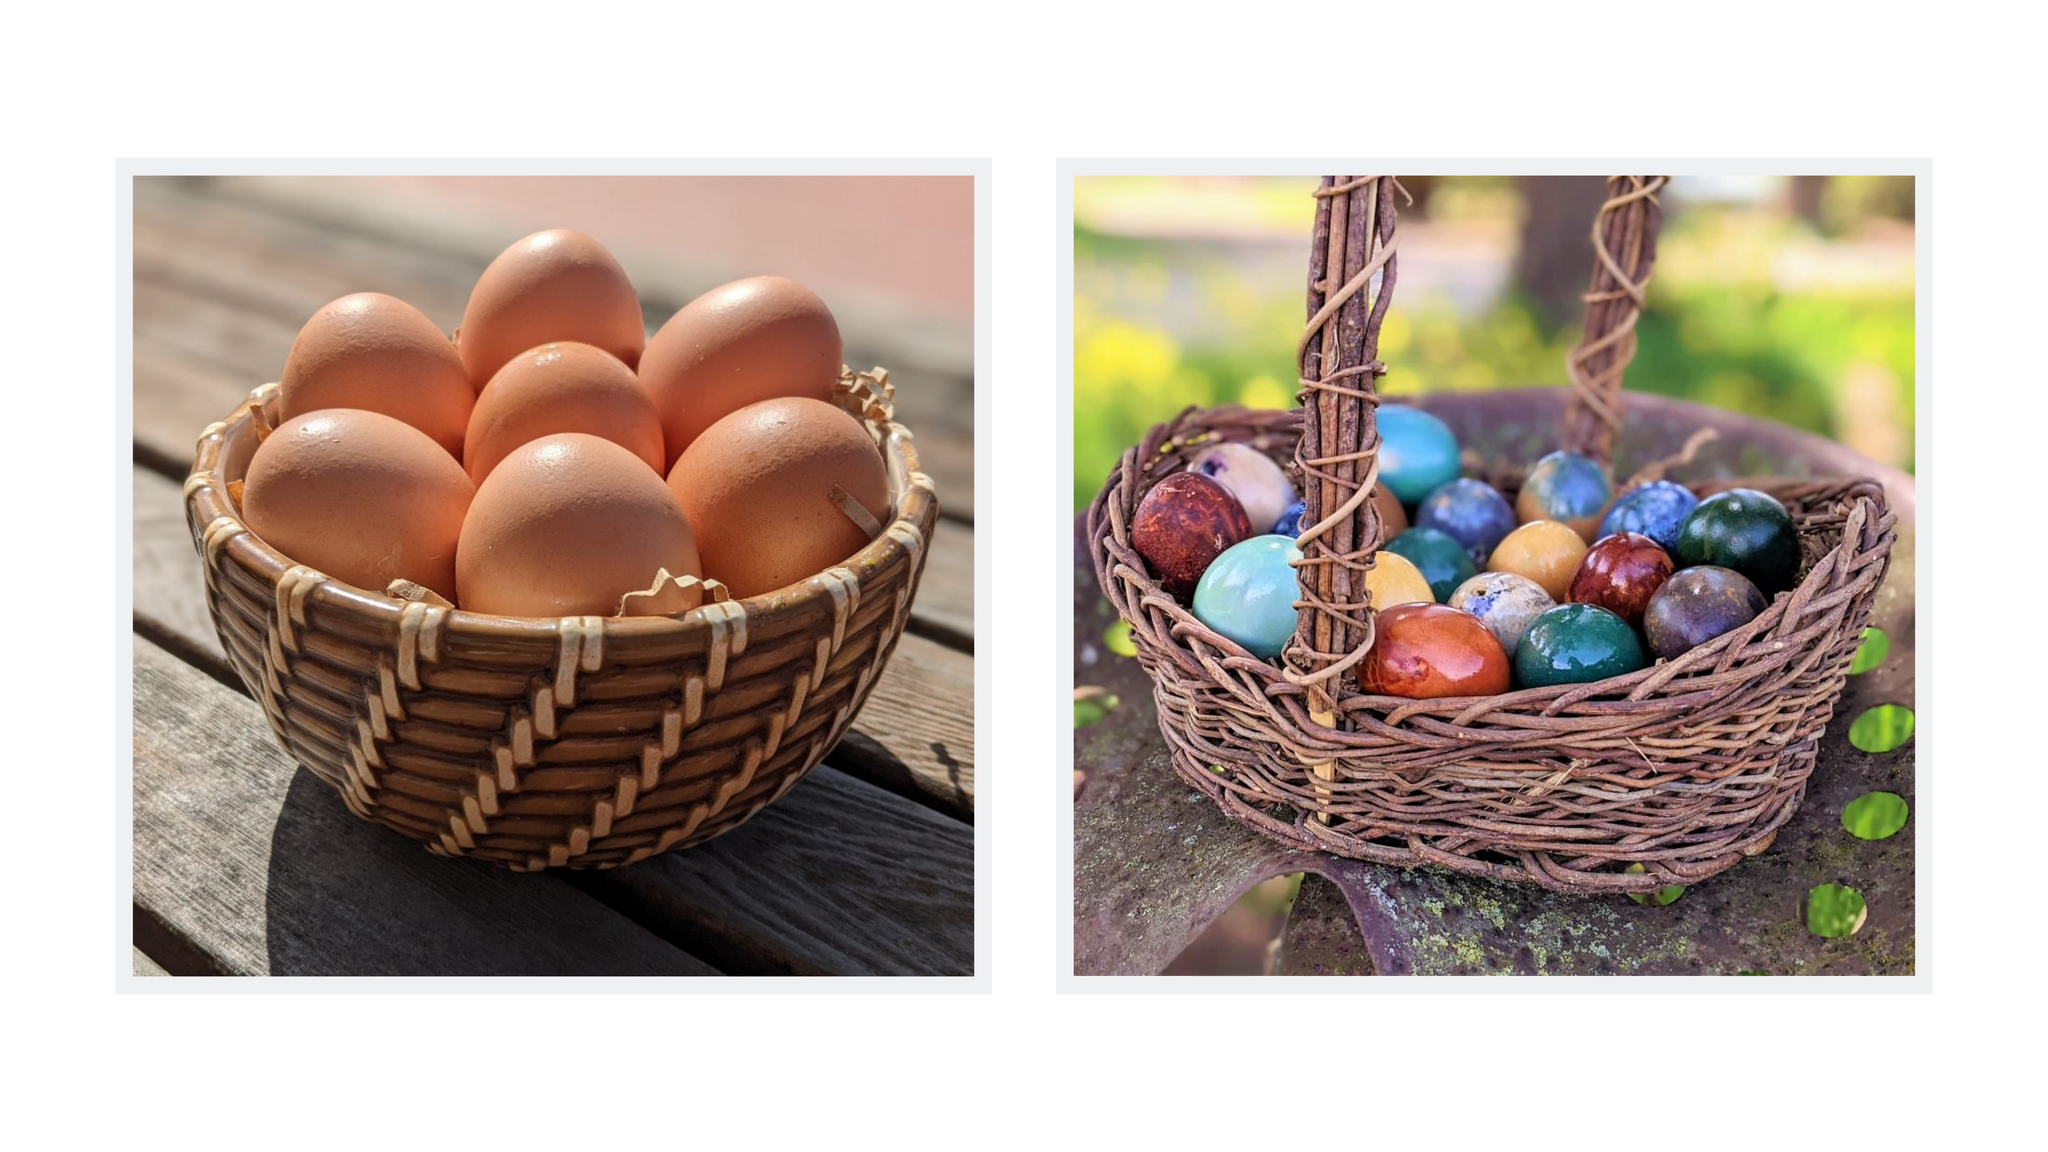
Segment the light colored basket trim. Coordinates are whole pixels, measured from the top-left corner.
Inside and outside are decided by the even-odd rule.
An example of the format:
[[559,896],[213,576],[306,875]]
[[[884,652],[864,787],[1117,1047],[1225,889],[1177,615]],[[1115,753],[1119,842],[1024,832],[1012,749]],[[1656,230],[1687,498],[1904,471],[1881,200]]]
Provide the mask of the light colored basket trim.
[[637,777],[630,775],[624,775],[618,781],[613,802],[618,819],[630,816],[636,806],[640,785]]
[[463,796],[462,801],[463,815],[470,829],[477,834],[484,834],[488,832],[488,828],[484,818],[479,799],[473,796]]
[[315,587],[326,579],[325,575],[305,565],[294,565],[281,575],[276,589],[277,623],[285,651],[298,652],[297,626],[306,625],[306,598]]
[[603,664],[603,618],[594,616],[561,617],[558,626],[560,649],[554,683],[554,699],[564,707],[574,707],[576,700],[576,670],[595,673]]
[[377,768],[386,768],[377,746],[372,726],[368,719],[359,717],[356,722],[358,739],[363,757],[370,766]]
[[437,662],[439,657],[439,637],[448,609],[414,601],[407,604],[401,612],[397,648],[397,673],[399,682],[409,689],[417,690],[422,687],[419,675],[419,661]]
[[388,656],[380,656],[378,663],[379,690],[381,695],[383,711],[393,720],[403,720],[407,718],[402,699],[399,695],[394,661]]
[[556,737],[555,688],[547,684],[536,684],[529,700],[536,734],[542,738],[551,739]]
[[494,816],[499,814],[497,782],[490,772],[477,772],[474,778],[477,803],[482,813],[487,816]]
[[693,673],[685,676],[683,686],[683,718],[682,722],[685,727],[694,726],[701,717],[705,690],[704,678]]
[[897,519],[891,523],[886,534],[900,542],[908,550],[913,566],[919,561],[922,556],[925,545],[924,535],[918,525],[906,519]]
[[813,585],[822,588],[832,597],[834,623],[830,651],[835,652],[843,643],[846,623],[850,616],[857,612],[860,595],[860,583],[854,573],[845,567],[833,567],[809,582]]
[[714,693],[723,687],[728,657],[743,654],[747,643],[747,613],[742,601],[729,601],[708,606],[700,610],[710,624],[712,632],[707,659],[705,686]]
[[201,536],[207,560],[209,581],[213,580],[214,570],[219,563],[219,554],[229,540],[247,530],[236,518],[223,515],[216,517],[207,524]]

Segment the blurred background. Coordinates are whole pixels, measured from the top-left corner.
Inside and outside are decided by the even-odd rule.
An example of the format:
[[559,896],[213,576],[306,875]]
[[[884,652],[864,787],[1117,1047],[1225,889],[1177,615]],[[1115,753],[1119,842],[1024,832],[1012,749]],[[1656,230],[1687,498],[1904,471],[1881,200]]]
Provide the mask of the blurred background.
[[[1875,460],[1912,470],[1914,440],[1914,211],[1912,177],[1678,177],[1664,197],[1665,221],[1637,354],[1626,387],[1761,415],[1838,440]],[[1149,428],[1188,404],[1292,408],[1295,372],[1291,354],[1302,324],[1314,177],[1081,177],[1074,184],[1074,509],[1085,508],[1120,455]],[[1564,356],[1578,336],[1591,266],[1590,227],[1604,190],[1599,177],[1422,177],[1402,177],[1416,203],[1400,210],[1400,280],[1381,338],[1386,394],[1564,385]]]

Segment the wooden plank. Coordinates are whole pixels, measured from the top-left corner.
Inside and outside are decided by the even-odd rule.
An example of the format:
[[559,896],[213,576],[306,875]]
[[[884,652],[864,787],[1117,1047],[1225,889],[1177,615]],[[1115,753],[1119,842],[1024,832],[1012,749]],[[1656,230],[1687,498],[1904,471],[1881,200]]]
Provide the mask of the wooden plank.
[[[143,179],[136,183],[134,261],[138,344],[146,334],[215,366],[225,390],[166,430],[178,438],[218,417],[251,387],[276,377],[299,325],[324,303],[349,292],[377,289],[408,300],[448,331],[458,325],[467,292],[493,252],[451,252],[443,247],[334,227],[268,206],[208,193],[187,182]],[[915,433],[922,466],[938,487],[943,515],[971,523],[974,500],[972,363],[955,372],[891,362],[885,352],[871,352],[850,336],[847,361],[859,367],[888,363],[898,389],[898,415]],[[688,296],[646,300],[646,316],[654,329]],[[156,363],[137,349],[137,384],[151,380]]]
[[139,948],[132,948],[133,956],[133,976],[166,976],[170,974],[166,971]]
[[295,765],[274,743],[256,703],[202,676],[171,654],[138,636],[135,641],[134,897],[139,911],[223,974],[364,975],[708,975],[717,971],[556,877],[520,875],[469,862],[436,858],[409,841],[350,815],[329,787]]
[[[974,772],[973,657],[911,633],[903,635],[851,731],[831,762],[865,779],[965,821],[973,820]],[[237,683],[207,614],[202,570],[185,523],[180,484],[146,469],[137,467],[133,480],[135,591],[134,609],[136,630],[232,686]]]

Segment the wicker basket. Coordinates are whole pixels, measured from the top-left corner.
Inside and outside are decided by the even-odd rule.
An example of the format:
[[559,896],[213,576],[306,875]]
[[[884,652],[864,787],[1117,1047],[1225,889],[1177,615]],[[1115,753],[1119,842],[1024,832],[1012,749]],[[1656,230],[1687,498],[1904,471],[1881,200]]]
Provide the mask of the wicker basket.
[[[1751,623],[1669,661],[1611,680],[1464,698],[1419,700],[1360,694],[1352,671],[1374,639],[1364,579],[1381,534],[1369,493],[1376,479],[1377,334],[1396,279],[1392,177],[1324,177],[1310,270],[1309,324],[1298,350],[1304,406],[1295,412],[1187,409],[1126,454],[1088,511],[1088,541],[1099,583],[1124,620],[1154,685],[1160,726],[1179,775],[1237,820],[1294,847],[1401,866],[1430,865],[1568,892],[1639,892],[1694,883],[1764,850],[1797,807],[1889,559],[1894,522],[1876,481],[1744,481],[1784,501],[1802,538],[1801,579]],[[1156,583],[1130,542],[1129,524],[1146,491],[1219,439],[1252,444],[1289,467],[1304,496],[1299,627],[1278,665],[1260,659],[1204,625]],[[1609,464],[1620,419],[1620,386],[1653,257],[1662,177],[1613,177],[1593,233],[1597,258],[1584,340],[1573,353],[1563,446]],[[1505,468],[1489,476],[1513,498],[1518,475]],[[1694,485],[1701,495],[1733,484]]]
[[338,791],[352,812],[424,842],[431,851],[527,869],[626,865],[727,832],[793,787],[845,733],[903,633],[938,510],[932,481],[919,470],[909,431],[895,423],[886,371],[841,374],[839,401],[861,417],[884,453],[895,516],[861,553],[807,581],[747,600],[712,603],[676,616],[515,618],[466,612],[353,587],[292,562],[248,531],[231,496],[265,428],[276,424],[276,384],[261,386],[225,420],[204,430],[184,489],[188,522],[205,567],[208,602],[223,647],[291,755]]

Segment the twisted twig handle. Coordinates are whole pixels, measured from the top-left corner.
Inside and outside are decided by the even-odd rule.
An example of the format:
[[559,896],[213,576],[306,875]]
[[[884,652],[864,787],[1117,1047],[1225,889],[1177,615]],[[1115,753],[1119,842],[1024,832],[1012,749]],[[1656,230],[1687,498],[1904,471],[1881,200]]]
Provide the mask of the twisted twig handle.
[[1671,178],[1667,176],[1608,176],[1608,197],[1597,214],[1591,235],[1596,259],[1591,284],[1584,297],[1587,307],[1584,336],[1566,360],[1573,392],[1564,416],[1562,447],[1608,466],[1621,425],[1621,396],[1624,371],[1636,352],[1635,326],[1643,310],[1662,213],[1657,196]]

